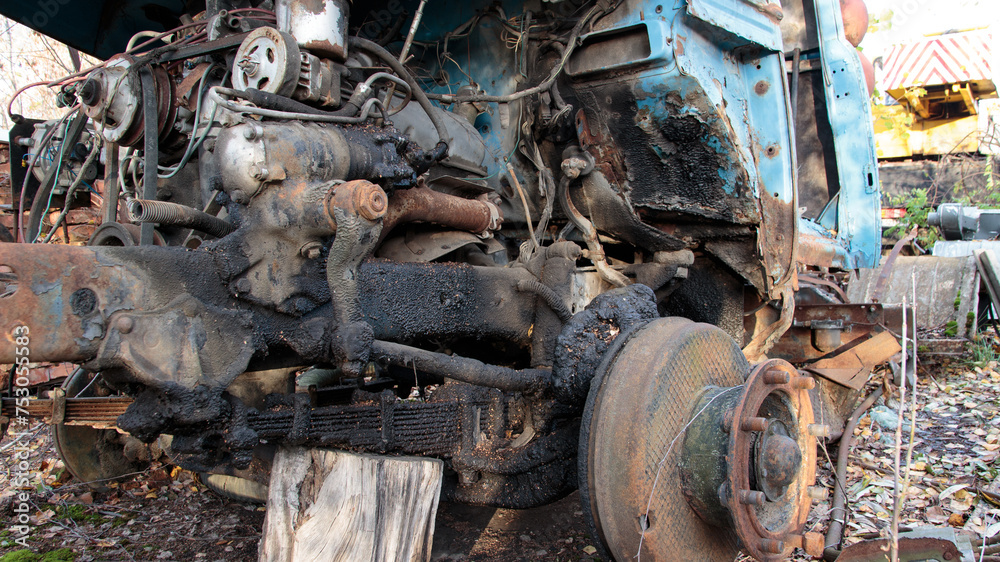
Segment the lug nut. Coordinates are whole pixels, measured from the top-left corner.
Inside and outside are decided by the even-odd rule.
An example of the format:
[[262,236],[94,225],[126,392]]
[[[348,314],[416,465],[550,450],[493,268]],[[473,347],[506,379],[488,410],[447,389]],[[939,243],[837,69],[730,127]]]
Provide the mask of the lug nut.
[[810,376],[800,376],[795,378],[792,382],[793,387],[797,389],[811,390],[811,389],[815,388],[816,383],[814,379]]
[[738,494],[739,503],[746,505],[760,506],[765,504],[766,498],[764,492],[749,490],[740,490]]
[[785,546],[783,541],[774,539],[764,538],[761,541],[760,546],[763,551],[770,554],[781,554],[784,550]]
[[810,424],[807,426],[807,430],[810,435],[814,437],[820,437],[825,438],[830,436],[831,430],[830,426],[826,424]]
[[821,486],[810,486],[807,491],[810,498],[815,501],[825,501],[829,497],[829,493],[827,489]]
[[741,429],[744,431],[749,431],[762,432],[766,431],[769,425],[769,420],[761,417],[752,417],[744,420],[741,424]]
[[764,382],[768,384],[777,385],[787,384],[791,378],[791,374],[779,369],[772,369],[765,372],[763,376]]

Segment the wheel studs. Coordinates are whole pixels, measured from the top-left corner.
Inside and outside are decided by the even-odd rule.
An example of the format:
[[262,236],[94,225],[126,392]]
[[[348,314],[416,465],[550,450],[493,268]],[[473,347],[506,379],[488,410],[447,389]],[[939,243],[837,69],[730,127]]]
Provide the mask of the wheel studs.
[[814,379],[810,376],[797,376],[792,382],[792,386],[797,389],[811,390],[811,389],[815,388],[816,383]]
[[781,554],[784,550],[785,546],[783,541],[774,539],[764,538],[761,541],[760,546],[763,551],[770,554]]
[[811,499],[815,501],[825,501],[829,496],[829,492],[825,487],[817,486],[809,486],[808,489],[808,494]]
[[789,383],[791,377],[789,373],[779,369],[773,369],[766,371],[763,375],[763,379],[765,383],[775,385],[780,385]]
[[741,428],[744,431],[751,431],[762,432],[766,431],[769,425],[768,419],[760,417],[751,417],[742,421]]
[[829,425],[823,424],[808,424],[807,429],[810,436],[824,438],[829,437],[831,433],[831,429]]
[[766,500],[766,496],[763,492],[750,490],[740,490],[738,494],[738,498],[741,504],[756,506],[760,506],[764,504]]

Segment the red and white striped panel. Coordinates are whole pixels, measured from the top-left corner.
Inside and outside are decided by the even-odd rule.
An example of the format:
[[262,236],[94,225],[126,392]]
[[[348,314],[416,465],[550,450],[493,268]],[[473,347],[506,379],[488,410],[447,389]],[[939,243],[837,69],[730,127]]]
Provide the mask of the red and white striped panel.
[[990,61],[991,34],[986,30],[973,31],[927,38],[916,42],[894,46],[885,60],[884,69],[883,87],[888,90],[916,86],[943,85],[978,80],[992,80]]

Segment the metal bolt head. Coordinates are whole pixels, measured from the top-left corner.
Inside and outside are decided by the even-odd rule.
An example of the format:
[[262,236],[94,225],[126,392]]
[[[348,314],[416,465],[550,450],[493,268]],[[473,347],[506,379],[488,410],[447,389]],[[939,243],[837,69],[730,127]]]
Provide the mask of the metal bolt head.
[[825,538],[821,533],[811,532],[807,532],[802,537],[802,549],[809,555],[815,557],[822,557],[825,546]]
[[133,330],[134,326],[134,321],[131,317],[127,316],[120,316],[115,322],[115,326],[118,331],[123,334],[128,334]]
[[267,169],[256,164],[252,164],[248,170],[252,177],[258,180],[266,180],[268,176],[268,172]]
[[249,125],[244,128],[243,133],[245,139],[251,141],[257,139],[257,133],[256,129],[253,125]]
[[300,248],[300,255],[305,258],[311,260],[318,259],[322,254],[322,245],[318,242],[308,242]]
[[388,199],[383,189],[378,185],[366,182],[366,184],[357,187],[354,194],[354,202],[357,212],[367,220],[374,221],[383,217],[387,211]]

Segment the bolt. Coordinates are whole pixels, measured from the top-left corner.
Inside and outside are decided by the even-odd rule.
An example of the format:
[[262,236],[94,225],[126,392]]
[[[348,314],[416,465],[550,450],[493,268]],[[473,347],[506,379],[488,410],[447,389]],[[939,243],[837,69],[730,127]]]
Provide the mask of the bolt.
[[318,242],[313,241],[307,243],[300,248],[300,255],[305,258],[311,260],[318,259],[322,253],[322,245]]
[[945,560],[949,560],[953,559],[954,556],[952,552],[948,551],[947,551],[943,553],[943,557]]
[[245,277],[238,280],[235,285],[237,292],[242,293],[249,293],[252,287],[251,282]]
[[744,431],[751,431],[762,432],[766,431],[769,425],[769,420],[761,417],[753,417],[743,420],[740,428]]
[[248,170],[251,176],[258,180],[263,181],[267,179],[268,175],[267,169],[256,164],[252,164]]
[[769,83],[765,80],[760,80],[762,81],[757,82],[755,86],[755,92],[759,95],[763,95],[768,92],[770,87]]
[[825,424],[809,424],[807,427],[808,434],[814,437],[829,437],[831,432],[830,426]]
[[815,380],[809,375],[796,377],[792,382],[792,386],[797,389],[808,390],[815,388],[816,384]]
[[251,141],[255,140],[257,137],[257,132],[256,127],[252,126],[253,125],[249,125],[244,128],[243,134],[245,139]]
[[765,494],[763,492],[751,490],[739,490],[738,495],[738,499],[741,504],[759,506],[764,505],[766,498]]
[[784,550],[785,546],[783,541],[774,539],[764,538],[760,541],[760,546],[763,551],[770,554],[781,554]]
[[790,380],[790,374],[780,369],[770,369],[764,373],[763,378],[764,382],[768,384],[778,385],[787,384]]
[[810,498],[815,501],[825,501],[829,496],[829,491],[825,487],[819,486],[810,486],[807,491]]
[[79,92],[81,102],[85,105],[90,106],[95,106],[100,100],[102,88],[100,82],[91,78],[84,83]]
[[380,219],[386,214],[388,201],[387,196],[380,186],[369,182],[364,182],[356,187],[354,193],[354,205],[358,213],[367,220],[374,221]]
[[825,547],[825,538],[822,533],[810,532],[802,534],[800,548],[805,551],[808,555],[819,558],[822,557],[823,551]]
[[134,321],[131,317],[127,316],[121,316],[115,321],[115,326],[120,333],[125,334],[130,333],[133,329],[134,325]]

